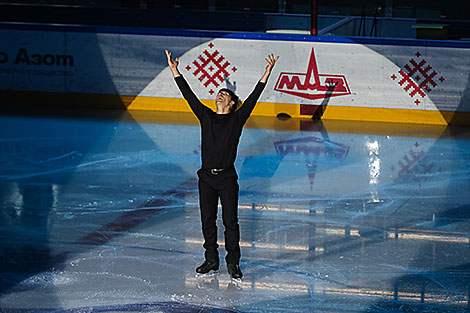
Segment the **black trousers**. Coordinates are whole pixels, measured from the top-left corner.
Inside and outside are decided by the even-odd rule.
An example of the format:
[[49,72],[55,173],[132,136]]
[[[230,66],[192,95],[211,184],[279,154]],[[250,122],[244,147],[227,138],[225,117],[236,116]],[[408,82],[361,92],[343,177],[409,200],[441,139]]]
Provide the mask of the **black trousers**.
[[225,247],[227,252],[226,261],[229,264],[238,264],[240,259],[240,248],[239,244],[240,238],[240,234],[238,220],[238,200],[239,192],[238,177],[234,169],[228,169],[216,175],[202,169],[198,171],[199,181],[199,197],[202,227],[203,237],[204,237],[205,259],[214,262],[219,262],[218,253],[217,234],[218,234],[216,222],[218,209],[218,203],[219,197],[222,207],[222,218],[225,229]]

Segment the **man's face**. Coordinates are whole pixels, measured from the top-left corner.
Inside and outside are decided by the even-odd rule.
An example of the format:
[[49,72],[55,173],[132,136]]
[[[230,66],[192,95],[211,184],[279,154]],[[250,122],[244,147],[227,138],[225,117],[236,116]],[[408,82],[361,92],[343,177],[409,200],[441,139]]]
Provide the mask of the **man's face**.
[[221,108],[227,107],[231,108],[235,102],[233,100],[232,102],[231,96],[228,92],[224,91],[221,91],[217,94],[216,99],[216,103],[217,107],[223,107]]

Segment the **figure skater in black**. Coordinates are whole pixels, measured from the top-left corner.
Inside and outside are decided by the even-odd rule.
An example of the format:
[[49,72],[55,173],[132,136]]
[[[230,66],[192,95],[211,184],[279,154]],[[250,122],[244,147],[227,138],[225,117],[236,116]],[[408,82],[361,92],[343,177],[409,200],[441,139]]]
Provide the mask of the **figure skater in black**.
[[253,110],[265,86],[275,64],[279,58],[272,54],[267,56],[266,60],[267,64],[264,73],[252,92],[239,109],[239,97],[232,91],[226,88],[221,89],[218,93],[215,100],[217,109],[216,113],[201,103],[191,89],[178,69],[179,61],[178,57],[173,59],[169,51],[165,50],[170,68],[176,83],[183,96],[198,119],[201,126],[201,149],[202,167],[197,172],[199,179],[198,187],[203,237],[204,237],[205,259],[204,263],[195,269],[198,274],[205,274],[219,269],[219,262],[216,223],[219,197],[222,207],[222,216],[225,229],[225,248],[227,252],[226,259],[227,269],[232,278],[239,279],[243,276],[239,266],[240,254],[240,236],[238,220],[238,197],[239,192],[238,177],[234,165],[237,153],[237,149],[243,126]]

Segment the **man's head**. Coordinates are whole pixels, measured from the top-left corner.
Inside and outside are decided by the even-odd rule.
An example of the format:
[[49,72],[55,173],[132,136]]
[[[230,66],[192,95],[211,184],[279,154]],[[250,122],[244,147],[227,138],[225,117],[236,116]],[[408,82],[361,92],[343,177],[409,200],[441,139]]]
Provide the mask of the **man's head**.
[[216,97],[216,103],[218,110],[219,108],[223,111],[224,111],[228,109],[228,112],[232,112],[236,110],[238,108],[239,100],[238,96],[232,91],[231,90],[226,88],[221,88],[223,89],[220,89]]

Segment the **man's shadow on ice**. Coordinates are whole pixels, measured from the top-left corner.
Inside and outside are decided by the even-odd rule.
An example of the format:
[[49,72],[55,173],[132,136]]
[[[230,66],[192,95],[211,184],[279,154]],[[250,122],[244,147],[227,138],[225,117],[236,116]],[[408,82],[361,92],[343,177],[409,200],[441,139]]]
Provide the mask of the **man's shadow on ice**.
[[[312,114],[311,119],[294,121],[300,123],[300,130],[310,132],[305,138],[301,137],[296,133],[282,131],[283,126],[279,130],[269,131],[265,131],[266,136],[262,136],[259,140],[250,145],[246,150],[256,149],[258,151],[257,155],[245,157],[241,170],[240,176],[242,180],[247,179],[252,180],[247,184],[247,189],[241,191],[242,197],[252,198],[252,207],[263,206],[272,201],[272,194],[271,190],[272,186],[271,179],[275,176],[278,169],[286,156],[290,152],[283,146],[300,145],[306,145],[313,144],[325,146],[325,156],[329,158],[334,155],[329,151],[335,149],[335,143],[331,144],[327,131],[321,119],[321,118],[338,83],[333,83],[327,82],[325,85],[327,89],[321,104],[317,105],[314,114]],[[306,155],[305,164],[311,189],[313,189],[315,176],[319,159],[319,155]],[[251,217],[252,225],[250,230],[245,235],[249,241],[257,240],[257,232],[259,216],[255,214]],[[278,123],[289,123],[290,116],[287,114],[278,114]],[[321,139],[315,137],[315,133],[320,133]],[[276,152],[272,154],[273,144]],[[272,145],[265,145],[266,142],[271,142]]]

